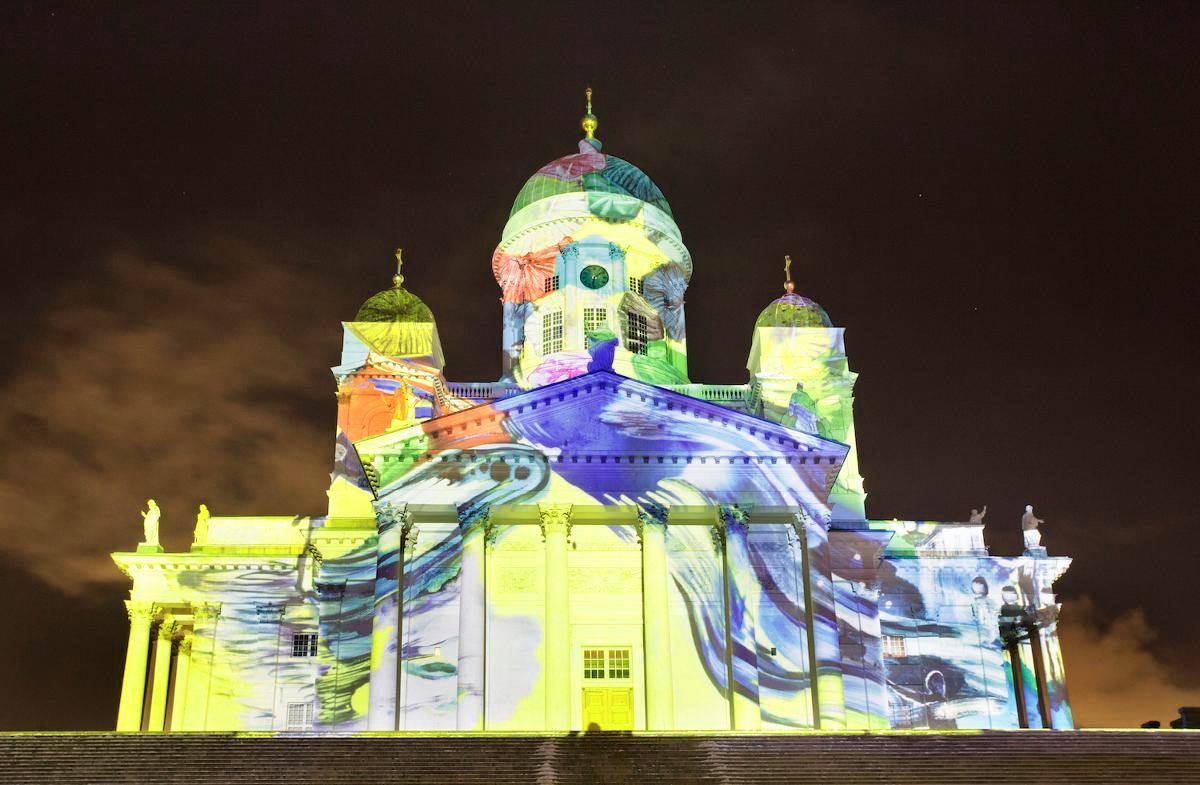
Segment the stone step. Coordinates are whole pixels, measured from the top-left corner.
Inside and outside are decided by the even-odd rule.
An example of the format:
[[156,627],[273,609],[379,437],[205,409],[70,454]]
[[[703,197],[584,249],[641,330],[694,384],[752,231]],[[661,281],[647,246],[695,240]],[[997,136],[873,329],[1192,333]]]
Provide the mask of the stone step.
[[777,785],[816,783],[967,783],[977,785],[992,783],[1200,783],[1200,731],[1074,731],[903,733],[898,732],[747,735],[618,734],[475,736],[408,734],[320,735],[258,734],[0,734],[0,782],[33,785],[183,784],[214,783],[313,785],[408,783],[563,783],[597,784],[648,781],[659,783],[771,783]]

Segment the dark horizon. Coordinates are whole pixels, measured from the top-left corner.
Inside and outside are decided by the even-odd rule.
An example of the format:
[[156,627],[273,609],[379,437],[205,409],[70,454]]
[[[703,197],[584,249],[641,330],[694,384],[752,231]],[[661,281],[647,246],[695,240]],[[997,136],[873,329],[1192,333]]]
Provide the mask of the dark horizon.
[[106,553],[134,546],[146,497],[160,501],[167,548],[185,548],[198,501],[220,514],[322,514],[332,446],[339,323],[391,279],[393,246],[404,247],[406,283],[435,313],[452,381],[489,381],[500,376],[499,293],[488,263],[514,197],[530,173],[576,146],[585,85],[592,85],[604,149],[643,168],[665,193],[696,265],[687,300],[692,381],[743,383],[755,316],[782,291],[784,253],[793,256],[797,291],[819,302],[845,334],[856,387],[857,433],[870,517],[962,520],[985,502],[992,554],[1019,553],[1021,508],[1034,503],[1049,551],[1076,559],[1061,583],[1067,681],[1079,723],[1136,725],[1200,702],[1192,562],[1200,537],[1187,520],[1200,375],[1189,347],[1196,332],[1197,289],[1196,12],[1185,3],[815,5],[751,16],[729,5],[522,7],[520,14],[463,8],[434,17],[376,6],[13,5],[0,13],[11,159],[1,218],[9,243],[5,269],[0,468],[0,578],[17,633],[1,655],[10,700],[0,710],[0,729],[111,729],[115,719],[127,625],[120,602],[128,588]]

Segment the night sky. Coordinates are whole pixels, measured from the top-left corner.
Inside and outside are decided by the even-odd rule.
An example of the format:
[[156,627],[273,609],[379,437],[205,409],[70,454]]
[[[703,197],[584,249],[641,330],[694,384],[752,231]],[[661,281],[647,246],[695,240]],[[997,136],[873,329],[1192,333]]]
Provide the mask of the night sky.
[[405,247],[407,284],[436,314],[452,381],[496,380],[500,373],[500,307],[489,259],[517,190],[541,164],[576,149],[584,86],[592,85],[604,150],[638,164],[664,190],[696,264],[686,303],[692,380],[742,383],[756,314],[782,291],[782,255],[792,254],[799,292],[819,301],[846,332],[851,367],[858,372],[856,422],[871,517],[960,520],[986,502],[992,553],[1019,553],[1022,505],[1035,504],[1049,552],[1076,558],[1059,585],[1068,681],[1080,725],[1134,725],[1200,702],[1196,500],[1197,374],[1197,12],[1187,3],[550,4],[514,3],[429,14],[438,4],[76,4],[7,2],[0,11],[3,276],[0,293],[0,587],[6,630],[0,650],[0,729],[112,729],[128,626],[120,602],[128,587],[106,554],[136,545],[145,498],[160,501],[167,548],[186,548],[198,501],[220,514],[322,514],[332,452],[341,321],[390,280],[393,247]]

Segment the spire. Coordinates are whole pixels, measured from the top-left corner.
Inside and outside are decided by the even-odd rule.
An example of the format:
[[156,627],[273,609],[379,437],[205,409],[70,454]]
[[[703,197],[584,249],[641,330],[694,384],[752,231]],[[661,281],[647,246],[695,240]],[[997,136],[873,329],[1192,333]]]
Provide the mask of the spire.
[[585,90],[586,100],[586,113],[581,122],[581,125],[586,134],[586,138],[591,139],[595,138],[594,133],[598,125],[598,120],[592,111],[592,90],[590,86]]
[[791,294],[794,290],[794,284],[791,275],[790,268],[792,263],[791,260],[790,255],[785,255],[785,284],[784,286],[786,293]]
[[401,288],[404,281],[404,277],[401,273],[402,263],[402,248],[396,248],[395,255],[397,265],[396,272],[392,279],[394,288]]

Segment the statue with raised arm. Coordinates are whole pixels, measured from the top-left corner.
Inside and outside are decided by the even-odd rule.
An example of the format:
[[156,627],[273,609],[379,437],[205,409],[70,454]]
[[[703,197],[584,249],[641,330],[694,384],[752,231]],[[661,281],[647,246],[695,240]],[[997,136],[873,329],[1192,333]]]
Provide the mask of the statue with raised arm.
[[148,545],[155,546],[159,546],[159,525],[161,514],[160,508],[152,498],[147,501],[147,510],[140,513],[143,519],[144,533],[144,538],[143,543]]
[[198,509],[194,534],[194,544],[199,545],[203,545],[207,543],[208,535],[208,529],[210,513],[205,503],[201,503]]
[[987,512],[987,505],[985,504],[981,510],[973,509],[972,508],[968,523],[982,525]]
[[1041,534],[1038,528],[1044,520],[1037,518],[1033,512],[1033,506],[1027,504],[1023,515],[1021,521],[1024,538],[1024,542],[1026,550],[1030,550],[1039,547],[1041,538]]

